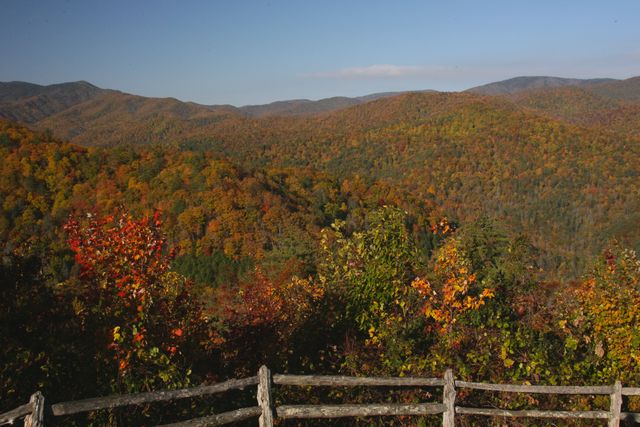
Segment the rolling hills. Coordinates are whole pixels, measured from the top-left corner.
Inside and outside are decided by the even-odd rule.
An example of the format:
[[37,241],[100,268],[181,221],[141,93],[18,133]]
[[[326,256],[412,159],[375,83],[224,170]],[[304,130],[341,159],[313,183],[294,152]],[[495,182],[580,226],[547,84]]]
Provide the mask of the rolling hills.
[[155,110],[159,115],[168,110],[182,118],[188,118],[209,112],[232,112],[245,117],[261,117],[279,115],[306,115],[338,110],[383,98],[399,95],[403,92],[390,92],[378,93],[357,97],[334,97],[317,100],[299,99],[272,102],[268,104],[237,107],[229,105],[203,105],[190,102],[182,102],[172,98],[150,98],[128,94],[119,91],[99,88],[85,81],[79,81],[45,86],[24,82],[0,82],[0,118],[36,125],[41,121],[71,109],[66,116],[78,114],[78,107],[86,102],[88,108],[98,105],[105,109],[104,113],[112,112],[114,104],[122,104],[132,115],[141,110]]
[[[640,145],[640,105],[634,101],[638,95],[638,78],[619,81],[581,81],[545,79],[543,88],[539,80],[524,80],[526,87],[537,87],[493,96],[468,91],[459,93],[418,92],[358,98],[358,104],[343,108],[354,98],[340,98],[312,102],[292,101],[257,107],[206,106],[170,99],[146,98],[77,83],[63,86],[65,97],[57,98],[61,88],[40,88],[29,85],[2,85],[3,116],[19,115],[37,129],[50,129],[55,135],[78,145],[103,147],[109,154],[118,146],[143,154],[148,150],[176,150],[194,153],[215,153],[249,172],[278,168],[314,170],[339,179],[350,191],[380,183],[428,202],[436,211],[465,223],[487,215],[498,219],[514,232],[527,234],[541,251],[540,264],[547,269],[549,277],[574,276],[584,270],[585,262],[611,239],[618,239],[631,246],[640,249],[639,207]],[[123,199],[129,200],[126,187],[122,189]],[[515,83],[508,81],[502,84],[512,88]],[[27,112],[15,106],[30,106]]]
[[572,86],[576,87],[597,85],[604,83],[617,83],[615,79],[600,78],[598,79],[584,79],[566,78],[543,76],[522,76],[487,84],[468,89],[469,92],[490,95],[503,95],[512,94],[532,89],[549,88]]
[[[41,130],[50,129],[56,136],[83,145],[114,145],[124,143],[173,142],[208,134],[211,128],[225,121],[232,122],[244,119],[257,119],[301,116],[305,119],[354,107],[381,99],[397,97],[403,94],[394,92],[374,94],[355,98],[337,97],[313,101],[301,99],[275,102],[270,104],[236,107],[229,105],[202,105],[169,98],[149,98],[98,88],[86,82],[77,82],[43,86],[20,82],[0,83],[0,117],[29,125]],[[634,133],[639,115],[640,77],[625,80],[603,79],[570,79],[554,77],[518,77],[469,89],[472,94],[502,97],[520,106],[533,110],[537,113],[583,126],[598,126],[625,133]],[[375,108],[388,109],[385,103],[378,103]],[[418,91],[423,94],[434,95],[434,91]]]
[[94,98],[105,91],[86,82],[80,82],[66,83],[44,86],[28,83],[18,82],[0,83],[0,117],[26,123],[35,123],[52,115],[83,102]]

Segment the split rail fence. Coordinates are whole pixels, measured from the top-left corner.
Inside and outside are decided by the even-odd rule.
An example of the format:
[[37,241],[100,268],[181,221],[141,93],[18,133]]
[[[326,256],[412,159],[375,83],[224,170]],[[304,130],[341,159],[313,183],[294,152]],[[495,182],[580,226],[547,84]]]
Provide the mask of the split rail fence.
[[[43,427],[50,418],[86,412],[111,409],[119,407],[209,395],[257,386],[257,405],[217,414],[164,425],[170,427],[218,426],[256,417],[260,427],[272,427],[275,419],[322,419],[352,417],[395,416],[432,416],[441,415],[443,427],[454,427],[456,415],[470,415],[494,417],[521,417],[567,419],[595,419],[606,420],[609,427],[619,426],[621,421],[640,422],[640,413],[621,413],[623,396],[640,396],[640,387],[622,387],[619,381],[609,386],[552,386],[479,383],[455,380],[451,370],[446,371],[443,378],[397,377],[363,377],[272,374],[266,366],[262,366],[256,376],[185,389],[100,397],[46,405],[44,397],[40,392],[34,393],[28,403],[0,415],[0,425],[11,424],[24,418],[24,425],[30,427]],[[381,387],[437,387],[443,389],[441,402],[432,403],[400,404],[280,405],[275,405],[272,394],[273,386],[287,386],[356,387],[364,386]],[[577,395],[608,395],[610,399],[610,409],[585,411],[548,410],[513,410],[456,406],[456,388],[515,393]]]

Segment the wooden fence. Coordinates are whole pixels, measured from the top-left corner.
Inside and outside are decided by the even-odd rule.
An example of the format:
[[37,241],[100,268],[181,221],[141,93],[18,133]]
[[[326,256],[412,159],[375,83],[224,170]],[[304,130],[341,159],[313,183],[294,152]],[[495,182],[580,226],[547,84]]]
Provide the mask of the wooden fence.
[[[24,425],[30,427],[43,427],[48,418],[126,406],[215,394],[231,390],[257,386],[257,405],[232,411],[165,425],[163,427],[192,427],[217,426],[257,417],[260,427],[272,427],[274,419],[321,419],[351,417],[394,416],[435,416],[441,414],[443,427],[454,427],[456,415],[476,415],[494,417],[518,417],[572,419],[596,419],[607,420],[609,427],[618,426],[622,420],[640,423],[640,413],[621,413],[623,396],[640,396],[640,388],[622,387],[619,381],[609,386],[545,386],[479,383],[454,380],[453,371],[447,370],[443,378],[397,377],[362,377],[271,374],[267,366],[262,366],[256,376],[185,389],[110,396],[45,405],[45,398],[39,391],[32,395],[28,403],[0,415],[0,425],[11,424],[24,417]],[[275,406],[272,392],[273,386],[293,386],[350,387],[360,386],[419,387],[437,387],[443,389],[441,402],[433,403],[399,404],[284,405]],[[512,410],[455,406],[456,388],[513,393],[576,395],[608,395],[610,399],[610,410],[575,411],[555,410]]]

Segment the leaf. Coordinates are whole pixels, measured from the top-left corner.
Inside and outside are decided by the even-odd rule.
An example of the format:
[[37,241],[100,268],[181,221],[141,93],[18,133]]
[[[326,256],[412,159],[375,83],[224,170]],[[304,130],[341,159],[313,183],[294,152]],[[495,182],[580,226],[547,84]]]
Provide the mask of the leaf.
[[602,358],[603,357],[605,353],[602,341],[598,341],[596,344],[594,352],[600,358]]

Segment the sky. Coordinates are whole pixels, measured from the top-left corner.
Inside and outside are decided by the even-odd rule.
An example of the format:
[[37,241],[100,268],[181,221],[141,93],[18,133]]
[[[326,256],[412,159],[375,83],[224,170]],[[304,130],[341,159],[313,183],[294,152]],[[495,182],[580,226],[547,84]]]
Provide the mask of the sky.
[[627,78],[640,75],[640,1],[542,0],[442,0],[434,1],[320,0],[259,1],[235,0],[190,1],[186,0],[0,0],[0,81],[25,81],[41,84],[85,80],[98,86],[151,97],[169,97],[206,104],[259,104],[288,99],[317,99],[335,96],[357,96],[380,92],[430,89],[452,91],[522,75],[546,75],[582,78]]

